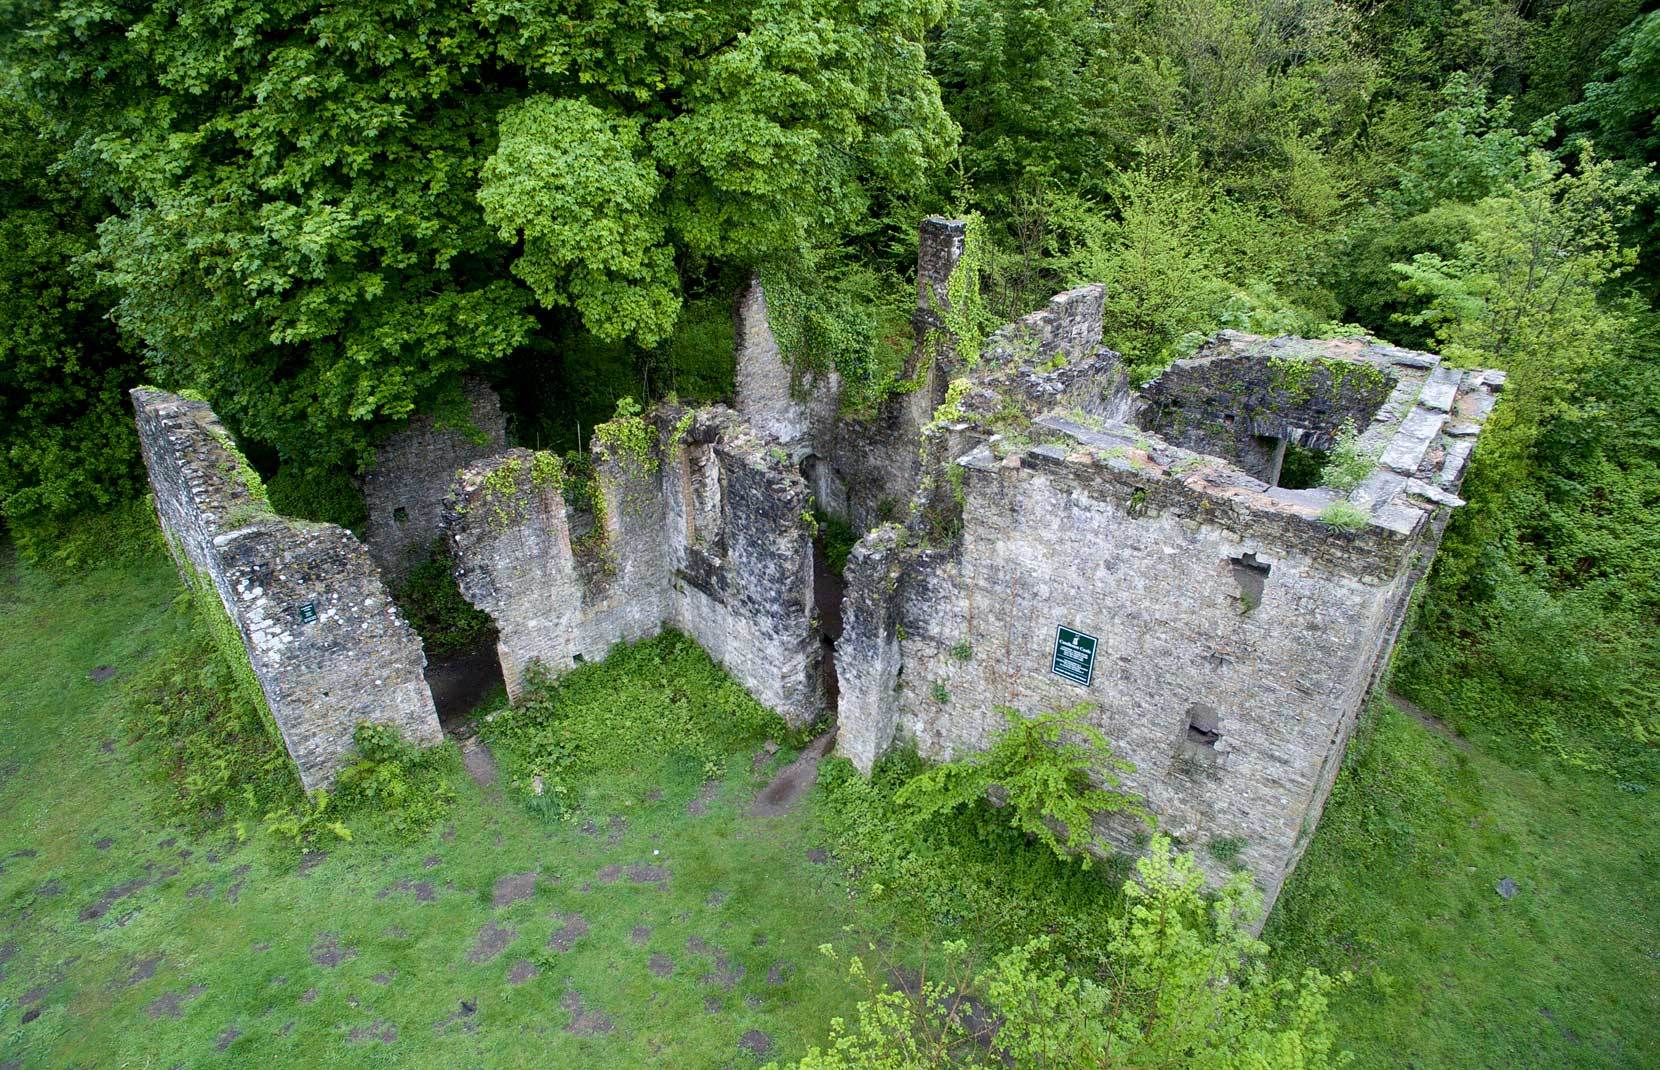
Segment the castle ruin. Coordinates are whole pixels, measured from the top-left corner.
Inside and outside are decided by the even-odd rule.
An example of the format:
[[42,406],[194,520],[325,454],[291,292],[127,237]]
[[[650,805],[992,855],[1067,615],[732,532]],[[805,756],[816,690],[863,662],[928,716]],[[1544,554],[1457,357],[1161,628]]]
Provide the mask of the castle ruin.
[[[622,642],[676,627],[698,640],[742,685],[796,726],[834,715],[838,750],[864,771],[901,742],[945,760],[981,748],[1004,727],[1000,706],[1026,713],[1080,707],[1133,767],[1121,787],[1143,799],[1160,826],[1192,846],[1228,843],[1228,851],[1197,852],[1214,880],[1228,873],[1218,854],[1251,871],[1271,903],[1308,843],[1367,698],[1384,671],[1412,590],[1433,560],[1480,430],[1504,383],[1503,373],[1445,367],[1437,357],[1364,339],[1267,339],[1226,331],[1137,391],[1102,335],[1103,287],[1081,286],[962,353],[947,325],[952,275],[964,253],[964,224],[933,218],[922,224],[914,348],[903,376],[914,385],[863,416],[844,411],[836,374],[793,367],[771,333],[761,277],[737,296],[736,408],[659,406],[645,414],[631,444],[594,437],[591,475],[578,475],[552,455],[515,448],[460,458],[441,508],[410,520],[443,532],[462,594],[496,621],[503,678],[516,695],[535,665],[555,675]],[[273,561],[261,564],[259,613],[243,608],[250,580],[214,581],[244,637],[280,721],[338,726],[362,716],[398,724],[415,740],[437,738],[419,695],[419,653],[355,540],[340,531],[310,590],[278,594],[269,576],[294,574]],[[240,542],[213,497],[172,491],[186,453],[161,415],[211,422],[211,414],[154,392],[134,395],[163,526],[197,571],[227,572],[216,538]],[[344,703],[331,691],[288,689],[252,617],[289,619],[300,596],[357,613],[326,618],[345,656],[400,684]],[[1376,461],[1346,491],[1308,484],[1309,451],[1331,451],[1340,442]],[[291,752],[319,771],[343,760],[350,732],[283,730]],[[841,577],[830,572],[812,517],[816,508],[862,532]],[[1103,818],[1097,831],[1108,845],[1133,852],[1145,826]],[[293,532],[301,526],[271,518],[260,531]],[[360,593],[334,600],[335,583]]]

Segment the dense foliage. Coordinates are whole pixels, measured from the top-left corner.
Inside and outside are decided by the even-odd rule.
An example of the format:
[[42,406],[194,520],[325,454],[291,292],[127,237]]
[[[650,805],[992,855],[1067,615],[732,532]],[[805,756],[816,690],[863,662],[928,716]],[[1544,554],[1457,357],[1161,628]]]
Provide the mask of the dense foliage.
[[945,12],[936,2],[575,5],[276,2],[263,3],[26,4],[13,13],[10,55],[45,127],[64,138],[63,163],[113,201],[92,259],[113,295],[113,315],[165,385],[198,387],[247,438],[314,466],[362,460],[375,423],[433,407],[464,370],[497,367],[570,313],[596,337],[653,344],[671,336],[687,284],[717,263],[747,264],[842,238],[883,201],[917,188],[950,147],[954,133],[926,71],[921,37]]
[[582,787],[599,773],[623,778],[650,757],[655,764],[671,758],[705,781],[721,775],[727,755],[738,746],[786,734],[783,722],[730,679],[695,642],[680,633],[668,632],[653,639],[616,646],[603,663],[584,664],[557,679],[533,679],[516,705],[490,719],[483,733],[501,759],[508,779],[542,811],[574,817],[582,809]]
[[1335,1031],[1326,1006],[1332,980],[1312,970],[1297,983],[1273,979],[1262,961],[1267,948],[1250,935],[1242,920],[1253,914],[1257,895],[1246,877],[1236,877],[1214,898],[1204,894],[1202,877],[1190,856],[1177,854],[1165,838],[1157,836],[1123,888],[1122,906],[1104,924],[1115,970],[1103,981],[1056,968],[1049,939],[1041,937],[994,957],[976,970],[963,942],[945,944],[943,968],[931,976],[895,986],[856,957],[849,962],[850,977],[875,991],[858,1007],[854,1022],[836,1021],[827,1048],[810,1050],[795,1070],[913,1070],[958,1066],[1075,1067],[1180,1067],[1249,1070],[1324,1070],[1348,1063],[1335,1049]]

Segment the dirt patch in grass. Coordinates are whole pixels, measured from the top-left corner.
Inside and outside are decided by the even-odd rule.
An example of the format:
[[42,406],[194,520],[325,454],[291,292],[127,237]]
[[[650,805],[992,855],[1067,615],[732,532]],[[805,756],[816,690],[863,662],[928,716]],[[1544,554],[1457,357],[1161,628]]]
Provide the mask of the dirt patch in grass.
[[653,930],[648,926],[635,926],[631,932],[631,942],[637,946],[642,946],[649,942]]
[[659,978],[667,978],[672,976],[674,972],[674,963],[666,954],[656,953],[650,957],[647,968],[650,973]]
[[519,959],[514,962],[508,971],[507,978],[508,983],[515,986],[524,984],[538,977],[540,972],[533,962],[528,959]]
[[146,877],[137,877],[124,882],[109,890],[95,902],[81,911],[79,918],[84,922],[96,920],[105,916],[116,903],[125,898],[134,894],[150,884],[150,879]]
[[518,935],[511,928],[499,927],[494,922],[488,922],[478,931],[473,944],[467,955],[468,962],[479,964],[488,962],[499,956]]
[[578,1036],[591,1037],[610,1034],[614,1029],[614,1024],[609,1014],[588,1005],[582,996],[575,988],[567,989],[559,1004],[571,1015],[571,1021],[566,1027],[566,1031]]
[[355,957],[357,953],[355,948],[343,947],[340,942],[340,936],[336,933],[321,933],[314,941],[308,951],[310,959],[315,965],[326,968],[335,968],[343,962]]
[[669,871],[664,867],[642,863],[629,866],[626,872],[629,882],[637,884],[666,884],[670,878]]
[[760,1030],[748,1030],[739,1039],[738,1046],[743,1052],[762,1059],[771,1053],[773,1046],[773,1041],[770,1035]]
[[562,923],[560,928],[553,932],[548,941],[548,947],[562,953],[571,951],[577,941],[588,934],[590,928],[585,918],[579,913],[556,915],[554,919]]
[[151,1020],[165,1018],[177,1019],[181,1017],[184,1004],[194,999],[206,990],[204,985],[195,984],[185,990],[165,993],[146,1006],[146,1012]]
[[532,871],[518,874],[512,874],[497,878],[492,889],[491,907],[500,909],[518,901],[529,899],[534,894],[539,874]]
[[686,805],[686,812],[689,816],[698,817],[707,816],[710,810],[710,806],[719,789],[719,782],[709,781],[701,785],[697,795]]
[[377,1041],[384,1044],[394,1044],[398,1038],[398,1030],[394,1024],[379,1020],[375,1020],[367,1025],[355,1027],[348,1034],[349,1041],[353,1043],[363,1043],[371,1041]]
[[750,816],[767,818],[782,816],[790,812],[817,780],[819,762],[829,751],[834,742],[835,734],[833,730],[821,735],[806,747],[798,757],[778,773],[772,781],[757,795],[749,810]]

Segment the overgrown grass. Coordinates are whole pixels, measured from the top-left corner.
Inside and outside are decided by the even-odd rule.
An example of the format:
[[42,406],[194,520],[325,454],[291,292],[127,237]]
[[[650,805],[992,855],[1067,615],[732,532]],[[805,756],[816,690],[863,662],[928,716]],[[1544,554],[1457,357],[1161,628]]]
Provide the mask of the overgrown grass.
[[603,663],[583,665],[556,680],[535,679],[521,703],[489,721],[483,733],[497,753],[512,785],[529,794],[540,780],[542,808],[572,814],[634,789],[643,774],[658,775],[666,770],[684,783],[723,777],[730,756],[767,738],[782,739],[790,734],[784,722],[728,677],[695,642],[678,633],[670,632],[638,643],[617,645]]
[[[1655,819],[1656,794],[1584,772],[1542,774],[1513,766],[1432,732],[1391,708],[1383,708],[1370,732],[1355,741],[1313,844],[1278,904],[1265,935],[1282,970],[1293,975],[1305,965],[1356,972],[1359,981],[1333,1001],[1344,1039],[1364,1067],[1484,1068],[1498,1066],[1637,1068],[1660,1066],[1660,910],[1651,893],[1660,864],[1660,826]],[[1495,889],[1508,876],[1518,889],[1507,901]]]
[[[191,615],[175,608],[177,575],[165,559],[154,557],[57,583],[12,561],[0,562],[0,813],[0,1063],[49,1068],[77,1066],[612,1066],[739,1067],[758,1064],[737,1043],[751,1029],[769,1034],[776,1057],[793,1059],[853,1002],[840,969],[815,950],[863,923],[834,865],[807,858],[823,841],[807,810],[771,820],[746,817],[748,802],[791,751],[753,760],[749,750],[716,754],[724,775],[705,783],[703,765],[633,752],[621,772],[575,783],[588,817],[573,824],[540,821],[445,761],[435,773],[455,798],[453,809],[426,833],[389,828],[361,806],[345,818],[355,835],[296,866],[293,853],[262,833],[239,842],[230,819],[180,821],[177,766],[152,777],[155,739],[130,747],[123,727],[135,715],[125,686],[161,655],[193,643]],[[609,701],[607,682],[647,671],[627,692],[633,716],[648,723],[676,708],[680,668],[696,660],[683,651],[649,674],[650,659],[636,653],[560,692],[572,720]],[[229,732],[226,711],[210,701],[205,713],[169,712],[183,732]],[[612,1030],[589,1037],[573,1033],[573,993]],[[491,905],[498,879],[533,874],[527,899]],[[201,682],[182,654],[164,661],[180,674],[178,702]],[[477,953],[482,936],[504,930],[498,955]],[[553,934],[582,927],[566,952],[548,944]],[[100,665],[118,670],[117,678],[95,684],[87,673]],[[511,983],[514,966],[535,976]],[[252,734],[228,733],[254,750]]]

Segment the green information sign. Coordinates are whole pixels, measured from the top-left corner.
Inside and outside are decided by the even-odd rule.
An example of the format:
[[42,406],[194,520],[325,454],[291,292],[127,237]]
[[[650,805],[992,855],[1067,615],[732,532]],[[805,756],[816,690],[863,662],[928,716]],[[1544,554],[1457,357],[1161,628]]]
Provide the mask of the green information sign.
[[1098,640],[1094,637],[1066,626],[1058,626],[1052,662],[1052,673],[1068,681],[1086,687],[1091,683]]

